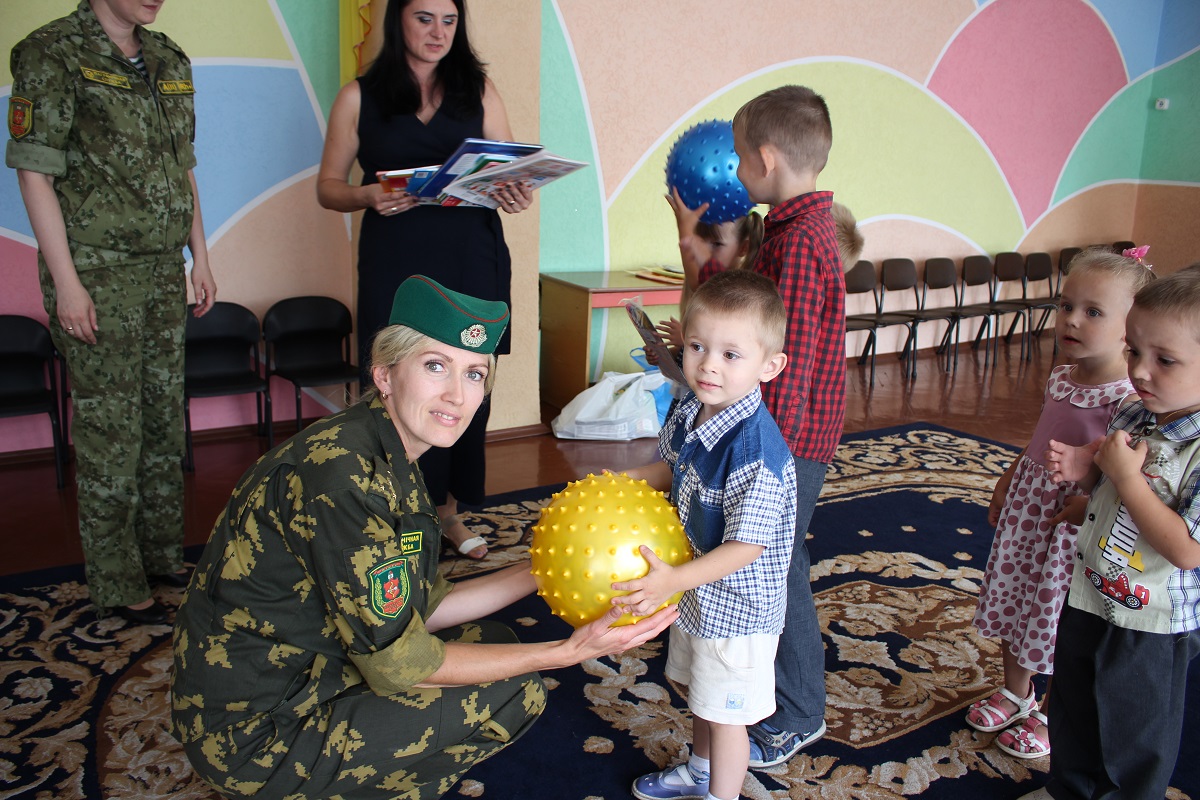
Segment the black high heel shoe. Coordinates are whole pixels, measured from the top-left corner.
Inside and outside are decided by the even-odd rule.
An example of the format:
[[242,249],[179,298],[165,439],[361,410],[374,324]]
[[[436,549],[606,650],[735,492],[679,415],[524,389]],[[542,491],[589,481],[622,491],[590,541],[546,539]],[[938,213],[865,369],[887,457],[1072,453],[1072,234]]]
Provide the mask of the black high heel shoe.
[[168,609],[155,600],[151,605],[143,609],[136,609],[126,606],[118,606],[113,609],[114,614],[134,624],[166,624]]
[[192,572],[190,568],[181,573],[177,572],[162,574],[148,575],[147,579],[150,583],[175,588],[186,588],[189,582]]

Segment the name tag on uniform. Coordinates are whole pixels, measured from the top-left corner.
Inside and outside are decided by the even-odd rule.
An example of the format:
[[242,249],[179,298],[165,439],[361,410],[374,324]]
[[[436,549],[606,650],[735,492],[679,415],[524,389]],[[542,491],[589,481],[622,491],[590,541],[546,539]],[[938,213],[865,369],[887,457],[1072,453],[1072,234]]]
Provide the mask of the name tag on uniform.
[[404,554],[419,553],[422,548],[422,535],[420,531],[402,533],[400,537],[401,545],[401,552]]
[[184,95],[195,94],[192,82],[187,80],[160,80],[157,83],[159,93],[166,95]]
[[118,88],[131,89],[131,83],[127,77],[85,67],[81,67],[82,74],[85,79],[91,81]]

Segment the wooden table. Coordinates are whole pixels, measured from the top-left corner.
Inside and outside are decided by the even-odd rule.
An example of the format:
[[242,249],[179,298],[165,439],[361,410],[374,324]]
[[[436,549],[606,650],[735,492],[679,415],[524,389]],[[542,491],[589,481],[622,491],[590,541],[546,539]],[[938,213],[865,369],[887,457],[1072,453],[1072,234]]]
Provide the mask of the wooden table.
[[641,296],[643,306],[664,305],[679,305],[681,287],[639,278],[625,272],[583,271],[579,272],[549,272],[541,274],[541,351],[540,376],[542,400],[560,409],[591,383],[590,355],[593,310],[620,308],[622,300]]

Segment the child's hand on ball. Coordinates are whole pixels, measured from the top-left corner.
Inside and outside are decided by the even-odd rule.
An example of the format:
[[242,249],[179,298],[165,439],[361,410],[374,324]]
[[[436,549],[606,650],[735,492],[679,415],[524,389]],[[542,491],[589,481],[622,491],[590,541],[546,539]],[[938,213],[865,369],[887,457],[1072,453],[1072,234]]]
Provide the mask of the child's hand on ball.
[[628,593],[613,597],[611,602],[634,616],[647,616],[666,603],[677,590],[672,579],[672,573],[675,568],[658,558],[650,547],[643,545],[639,548],[641,554],[650,566],[650,572],[644,577],[628,581],[614,582],[611,587],[615,591],[623,591]]

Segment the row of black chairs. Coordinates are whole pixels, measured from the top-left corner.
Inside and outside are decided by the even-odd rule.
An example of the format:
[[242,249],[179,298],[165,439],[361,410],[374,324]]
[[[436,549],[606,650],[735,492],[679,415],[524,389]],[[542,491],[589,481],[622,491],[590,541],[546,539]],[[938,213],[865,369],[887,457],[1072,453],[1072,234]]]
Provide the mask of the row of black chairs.
[[[1004,339],[1009,342],[1020,327],[1022,359],[1032,359],[1032,337],[1041,335],[1057,305],[1063,275],[1071,260],[1084,248],[1070,247],[1061,249],[1056,263],[1048,252],[1027,253],[1001,252],[993,258],[983,254],[964,257],[960,269],[951,258],[927,258],[921,277],[912,258],[885,258],[878,273],[873,262],[861,259],[845,275],[847,296],[871,293],[874,311],[846,316],[847,332],[867,332],[867,337],[857,363],[870,363],[870,382],[874,384],[876,350],[879,330],[902,325],[908,333],[899,355],[915,379],[919,325],[924,322],[943,322],[947,326],[935,351],[945,357],[945,369],[956,369],[962,321],[972,319],[981,320],[972,347],[984,345],[985,365],[996,356],[1002,317],[1013,315]],[[950,290],[952,303],[944,305],[930,305],[930,294],[942,290]],[[889,291],[894,296],[912,293],[904,308],[890,308],[887,299]],[[1134,246],[1133,242],[1121,241],[1099,246],[1119,251]],[[986,300],[970,303],[966,300],[971,292],[986,295]]]
[[[184,389],[186,444],[185,469],[194,470],[190,400],[195,397],[212,397],[255,393],[258,431],[267,437],[269,447],[274,445],[270,380],[275,375],[294,384],[297,428],[301,425],[301,389],[343,383],[348,396],[359,379],[359,370],[351,360],[352,319],[349,309],[337,299],[320,296],[300,296],[277,301],[264,315],[261,323],[250,309],[235,303],[219,301],[203,317],[195,317],[189,305],[185,338],[185,372]],[[260,345],[265,345],[265,357],[260,361]]]
[[[294,385],[297,427],[301,424],[301,389],[344,383],[348,397],[360,374],[351,357],[352,315],[342,302],[329,297],[305,296],[283,299],[269,308],[261,323],[250,309],[235,303],[218,301],[204,317],[195,318],[189,305],[186,325],[184,392],[186,447],[184,468],[194,470],[190,399],[255,393],[258,430],[274,446],[270,379],[276,375]],[[67,452],[67,403],[70,395],[64,363],[53,345],[49,330],[42,322],[20,315],[0,315],[0,418],[47,413],[51,419],[57,486],[63,489]]]

